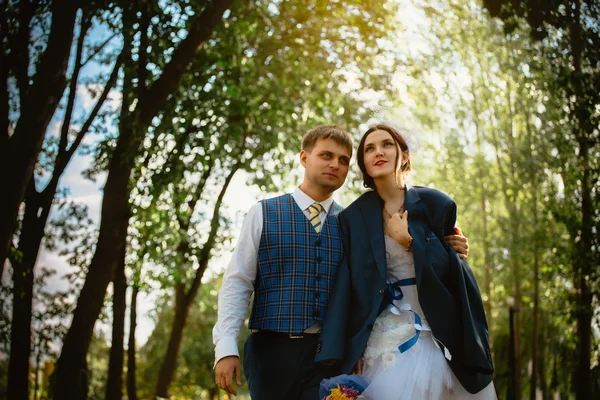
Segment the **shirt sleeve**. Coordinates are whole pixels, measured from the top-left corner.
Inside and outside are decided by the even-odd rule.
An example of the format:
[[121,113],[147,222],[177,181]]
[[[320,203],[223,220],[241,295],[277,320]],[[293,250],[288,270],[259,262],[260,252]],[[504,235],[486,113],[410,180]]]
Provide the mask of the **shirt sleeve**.
[[257,257],[262,231],[263,218],[261,202],[251,207],[244,221],[237,244],[224,274],[221,288],[218,297],[218,317],[217,322],[213,329],[213,343],[215,347],[215,364],[221,359],[228,356],[239,356],[237,340],[244,323],[257,274]]

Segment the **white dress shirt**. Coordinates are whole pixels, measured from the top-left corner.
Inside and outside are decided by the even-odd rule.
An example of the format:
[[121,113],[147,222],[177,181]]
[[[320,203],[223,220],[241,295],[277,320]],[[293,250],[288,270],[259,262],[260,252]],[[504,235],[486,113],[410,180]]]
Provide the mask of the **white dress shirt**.
[[[213,329],[213,342],[215,346],[215,363],[227,356],[239,356],[237,340],[244,323],[257,274],[257,256],[262,232],[263,222],[262,204],[259,202],[251,207],[244,221],[238,241],[223,277],[222,285],[218,297],[218,320]],[[292,194],[293,199],[308,219],[310,212],[306,209],[315,201],[297,187]],[[323,225],[326,221],[326,217],[333,200],[332,196],[324,201],[319,202],[323,207],[324,211],[319,214]],[[306,331],[317,331],[321,327],[312,325]]]

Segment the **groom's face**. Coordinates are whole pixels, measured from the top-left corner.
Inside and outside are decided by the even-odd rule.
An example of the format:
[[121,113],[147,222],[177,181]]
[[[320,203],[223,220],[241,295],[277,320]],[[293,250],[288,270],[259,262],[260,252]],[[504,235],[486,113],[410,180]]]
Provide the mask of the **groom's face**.
[[332,138],[318,140],[312,150],[302,150],[300,157],[302,165],[305,167],[305,181],[316,188],[324,189],[328,191],[332,192],[342,186],[345,181],[348,172],[351,155],[349,150]]

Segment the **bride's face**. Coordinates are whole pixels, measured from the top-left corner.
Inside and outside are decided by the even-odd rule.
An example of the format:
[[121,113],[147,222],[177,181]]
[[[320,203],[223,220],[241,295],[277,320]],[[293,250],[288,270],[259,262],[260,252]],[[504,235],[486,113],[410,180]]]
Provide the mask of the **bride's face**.
[[390,133],[384,130],[376,130],[369,134],[365,140],[364,147],[364,163],[367,172],[374,180],[394,173],[397,168],[399,169],[403,162],[396,162],[398,154],[402,154],[398,146],[392,137]]

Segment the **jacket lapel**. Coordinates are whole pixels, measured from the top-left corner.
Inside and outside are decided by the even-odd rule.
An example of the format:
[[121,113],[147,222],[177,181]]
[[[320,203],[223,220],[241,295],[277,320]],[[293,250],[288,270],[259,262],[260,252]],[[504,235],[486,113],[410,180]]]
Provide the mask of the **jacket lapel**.
[[387,282],[387,266],[385,246],[383,231],[382,200],[374,190],[368,196],[362,204],[360,208],[372,250],[377,266],[379,272],[383,280]]
[[417,285],[419,288],[423,273],[422,269],[424,265],[427,265],[425,245],[425,237],[424,224],[415,222],[418,220],[427,220],[426,212],[422,203],[419,195],[415,189],[407,185],[405,204],[405,208],[408,212],[408,219],[409,231],[413,239],[412,250],[414,262]]

